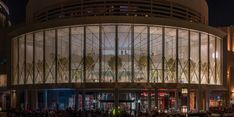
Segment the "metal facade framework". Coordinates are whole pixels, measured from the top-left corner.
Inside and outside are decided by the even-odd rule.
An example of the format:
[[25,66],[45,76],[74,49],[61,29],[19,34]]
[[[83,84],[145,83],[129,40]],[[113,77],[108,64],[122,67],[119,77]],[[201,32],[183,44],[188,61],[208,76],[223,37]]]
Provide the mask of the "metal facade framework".
[[221,53],[222,42],[221,38],[212,34],[195,30],[177,27],[173,27],[154,25],[132,24],[120,24],[75,25],[38,30],[15,37],[12,41],[13,59],[12,85],[15,86],[29,84],[47,84],[92,83],[123,83],[155,83],[196,84],[219,85],[223,85],[222,68],[222,51]]

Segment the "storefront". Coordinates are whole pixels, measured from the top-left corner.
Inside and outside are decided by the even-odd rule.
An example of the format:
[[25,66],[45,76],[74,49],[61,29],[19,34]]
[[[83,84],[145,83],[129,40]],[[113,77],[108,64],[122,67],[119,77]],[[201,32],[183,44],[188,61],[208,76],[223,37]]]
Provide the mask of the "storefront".
[[[208,110],[207,105],[209,108],[225,106],[224,105],[225,100],[224,95],[219,94],[213,95],[209,94],[208,96],[204,91],[201,93],[196,89],[192,89],[188,90],[188,88],[172,89],[162,88],[154,89],[132,90],[85,90],[65,89],[61,89],[57,88],[59,89],[54,89],[38,90],[36,96],[37,94],[36,102],[39,109],[45,109],[43,108],[53,109],[57,109],[64,110],[68,108],[71,108],[79,110],[99,110],[103,112],[111,112],[116,105],[120,108],[131,114],[135,114],[139,112],[145,113],[149,111],[155,110],[159,112],[164,112],[168,113],[173,112],[196,112],[200,110]],[[29,109],[33,106],[29,102],[34,100],[25,97],[32,97],[32,91],[22,91],[18,94],[19,96],[18,100],[21,106],[21,108],[25,108]],[[209,99],[209,102],[204,100]]]

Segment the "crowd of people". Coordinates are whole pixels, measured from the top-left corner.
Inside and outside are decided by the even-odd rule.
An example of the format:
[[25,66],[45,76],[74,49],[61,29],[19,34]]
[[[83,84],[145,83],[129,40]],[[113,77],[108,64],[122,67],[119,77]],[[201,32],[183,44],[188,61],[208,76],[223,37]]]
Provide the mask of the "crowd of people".
[[[112,109],[111,111],[91,110],[76,110],[72,108],[68,108],[65,110],[51,109],[45,110],[41,110],[21,109],[9,109],[6,111],[5,112],[7,117],[187,117],[185,116],[194,117],[209,117],[214,113],[218,113],[220,117],[226,114],[226,116],[228,112],[229,114],[234,112],[234,109],[230,107],[229,108],[225,107],[221,108],[221,107],[217,108],[210,108],[210,111],[208,112],[190,112],[186,114],[185,114],[178,112],[160,112],[157,110],[147,111],[143,113],[144,112],[135,112],[137,111],[130,112],[120,108]],[[234,115],[230,115],[230,117],[233,117]]]
[[[7,117],[186,117],[186,114],[178,113],[159,113],[158,111],[154,111],[143,113],[139,112],[134,114],[131,114],[124,110],[119,111],[115,111],[107,112],[109,111],[104,112],[99,110],[76,110],[69,108],[65,110],[45,110],[41,111],[37,110],[25,110],[15,109],[11,109],[7,111]],[[192,115],[202,117],[208,117],[208,113],[194,113],[190,115]]]

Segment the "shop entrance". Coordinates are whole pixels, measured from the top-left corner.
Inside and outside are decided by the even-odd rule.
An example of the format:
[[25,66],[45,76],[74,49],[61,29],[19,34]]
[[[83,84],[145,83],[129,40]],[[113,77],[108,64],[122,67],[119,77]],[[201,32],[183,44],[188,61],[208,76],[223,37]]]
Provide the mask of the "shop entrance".
[[159,91],[158,94],[158,107],[159,111],[167,112],[171,112],[175,110],[176,110],[176,102],[175,91]]
[[[83,103],[84,101],[85,110],[95,110],[97,109],[104,112],[108,111],[109,113],[115,106],[114,93],[86,93],[84,97],[85,97],[85,100],[83,101],[82,96],[79,96],[79,105],[82,105],[82,101]],[[136,109],[137,102],[136,101],[136,94],[134,93],[119,93],[118,98],[119,99],[117,103],[118,103],[119,107],[123,110],[129,113],[133,113]]]

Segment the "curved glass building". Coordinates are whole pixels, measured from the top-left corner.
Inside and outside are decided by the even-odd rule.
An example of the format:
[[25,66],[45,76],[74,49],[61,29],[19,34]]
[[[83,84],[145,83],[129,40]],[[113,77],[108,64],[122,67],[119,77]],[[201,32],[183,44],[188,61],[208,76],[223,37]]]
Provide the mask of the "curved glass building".
[[42,4],[42,7],[37,5],[39,1],[35,0],[31,0],[28,4],[27,9],[27,25],[15,28],[11,33],[12,48],[11,85],[14,90],[12,104],[14,106],[21,105],[25,108],[55,108],[64,109],[70,107],[87,110],[98,109],[105,111],[118,106],[130,112],[137,111],[144,111],[156,108],[163,111],[192,111],[207,110],[211,107],[225,105],[225,85],[226,81],[223,75],[223,39],[225,35],[217,29],[207,26],[208,16],[207,4],[205,0],[166,0],[159,1],[149,0],[128,0],[124,1],[118,0],[113,1],[111,0],[65,0],[59,1],[49,0],[47,4]]

